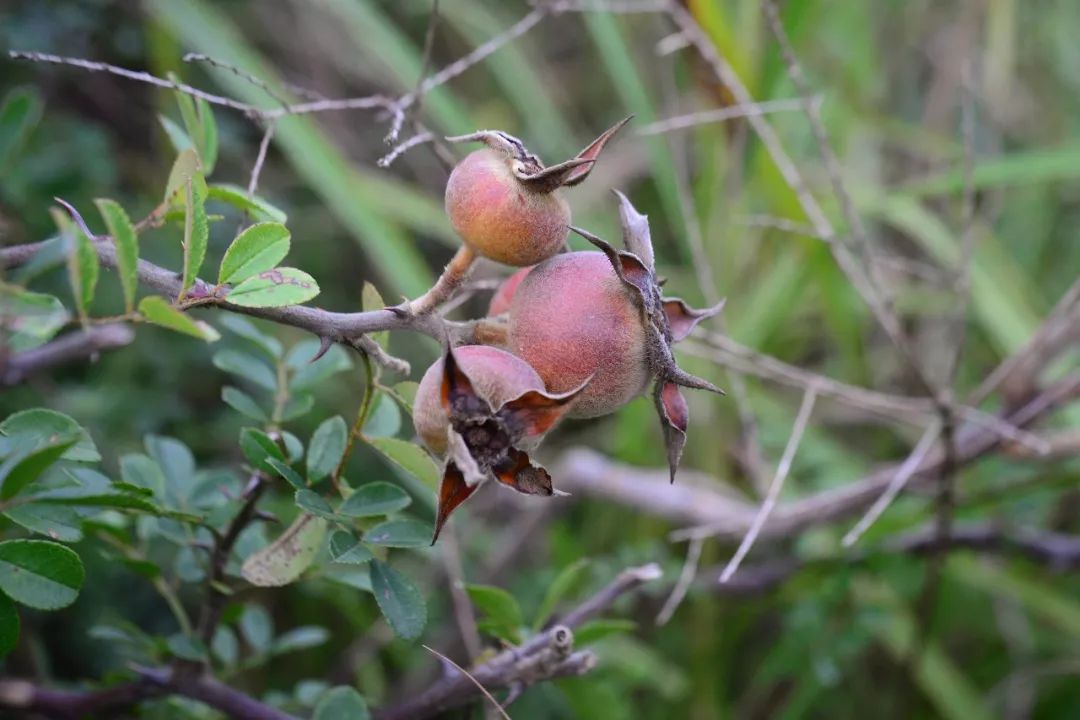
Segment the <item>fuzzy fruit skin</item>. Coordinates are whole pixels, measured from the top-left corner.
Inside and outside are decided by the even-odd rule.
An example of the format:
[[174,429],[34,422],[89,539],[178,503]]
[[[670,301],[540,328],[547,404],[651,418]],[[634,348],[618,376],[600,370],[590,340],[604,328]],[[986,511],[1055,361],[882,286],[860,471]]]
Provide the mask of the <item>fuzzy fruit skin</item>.
[[[497,409],[504,403],[518,397],[529,390],[545,391],[543,381],[533,368],[519,358],[505,351],[489,346],[472,345],[454,348],[454,357],[471,382],[476,393]],[[413,415],[415,428],[422,441],[433,452],[441,456],[447,452],[447,432],[449,425],[449,418],[441,403],[441,392],[444,360],[440,357],[423,375],[415,398]]]
[[573,252],[555,256],[533,268],[518,285],[510,304],[508,349],[534,368],[552,393],[562,393],[577,387],[592,375],[591,380],[568,413],[569,417],[587,418],[608,414],[643,392],[651,377],[646,356],[646,335],[640,312],[612,268],[610,261],[601,252]]
[[488,316],[491,317],[501,315],[509,311],[510,304],[518,286],[533,266],[522,268],[511,275],[500,285],[490,300],[488,311]]
[[485,148],[470,153],[453,169],[446,188],[445,208],[454,228],[464,242],[481,255],[497,262],[520,267],[532,265],[552,256],[562,248],[567,237],[571,216],[569,206],[557,191],[544,194],[529,191],[513,174],[504,155],[492,149]]

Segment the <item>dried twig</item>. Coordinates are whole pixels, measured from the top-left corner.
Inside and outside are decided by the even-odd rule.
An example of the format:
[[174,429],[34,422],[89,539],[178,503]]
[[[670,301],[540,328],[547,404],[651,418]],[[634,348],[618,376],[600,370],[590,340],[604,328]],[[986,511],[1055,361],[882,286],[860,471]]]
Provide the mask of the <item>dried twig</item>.
[[[637,133],[644,136],[654,135],[707,124],[717,123],[753,115],[790,111],[796,111],[802,109],[801,99],[782,99],[780,100],[764,101],[747,105],[735,105],[717,109],[701,111],[677,116],[655,122],[638,129]],[[813,101],[820,103],[822,98],[818,97]]]
[[490,691],[506,687],[530,685],[543,680],[570,675],[579,675],[592,669],[596,657],[589,652],[573,652],[573,629],[610,606],[618,598],[635,590],[644,583],[658,579],[661,574],[659,567],[653,564],[624,570],[613,581],[562,618],[558,624],[538,634],[520,646],[504,650],[483,664],[468,669],[471,679],[463,674],[454,674],[441,678],[418,695],[397,705],[377,710],[372,714],[375,720],[421,720],[439,715],[449,709],[469,702],[477,695],[476,683]]
[[721,583],[727,582],[735,572],[752,546],[770,514],[778,502],[780,493],[807,425],[817,396],[816,387],[812,385],[805,393],[788,441],[767,494],[753,522],[721,576]]
[[41,346],[15,354],[0,360],[0,384],[10,386],[20,384],[32,375],[75,360],[81,360],[94,356],[101,351],[122,347],[130,343],[134,338],[134,333],[130,326],[121,323],[94,326],[68,333]]

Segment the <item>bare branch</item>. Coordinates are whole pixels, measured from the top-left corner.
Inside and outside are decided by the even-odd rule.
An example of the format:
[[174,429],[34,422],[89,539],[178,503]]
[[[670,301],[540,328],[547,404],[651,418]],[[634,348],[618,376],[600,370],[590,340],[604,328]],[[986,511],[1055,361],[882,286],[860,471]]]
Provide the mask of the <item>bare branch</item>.
[[470,668],[471,679],[463,674],[453,674],[440,679],[418,695],[397,705],[373,711],[374,720],[421,720],[439,715],[447,710],[470,702],[478,693],[477,684],[490,691],[506,687],[523,687],[556,677],[584,674],[595,665],[596,658],[591,652],[573,652],[573,629],[607,608],[620,597],[635,590],[644,583],[657,579],[661,576],[660,567],[653,564],[624,570],[609,584],[569,613],[556,625],[538,634],[520,646],[504,650],[483,664]]
[[[765,101],[748,105],[735,105],[717,109],[701,111],[677,116],[655,122],[638,129],[637,134],[645,136],[654,135],[707,124],[717,123],[753,115],[790,111],[797,111],[803,108],[800,99],[782,99],[781,100]],[[820,97],[814,100],[820,103]]]
[[76,360],[80,360],[94,356],[101,351],[125,346],[134,339],[134,331],[126,324],[109,324],[94,326],[68,333],[42,346],[14,354],[6,359],[6,363],[0,360],[0,384],[11,386],[20,384],[33,374]]
[[693,538],[688,544],[687,555],[680,576],[668,598],[657,615],[655,621],[657,625],[665,625],[673,616],[675,612],[681,604],[694,581],[699,564],[704,542],[702,538]]
[[[318,337],[349,345],[361,342],[359,338],[365,334],[385,330],[409,330],[428,335],[440,341],[448,337],[456,344],[469,341],[472,333],[472,324],[448,322],[437,314],[403,315],[387,309],[353,313],[334,312],[306,306],[295,306],[280,308],[251,308],[235,305],[219,297],[199,300],[198,307],[210,307],[260,318],[310,331]],[[174,272],[140,259],[138,263],[138,277],[141,284],[170,298],[178,297],[181,287],[181,279]],[[9,268],[25,263],[43,244],[37,244],[0,249],[0,267]],[[117,269],[117,260],[115,250],[111,241],[100,236],[93,244],[102,263],[106,268]]]
[[[779,496],[786,478],[789,473],[793,460],[810,417],[817,395],[815,386],[811,386],[805,393],[788,441],[767,495],[745,536],[721,576],[721,583],[727,582],[735,572],[754,543],[764,524],[779,500]],[[712,534],[710,528],[699,528],[707,534]],[[701,534],[694,537],[703,537]]]
[[26,680],[6,679],[0,681],[0,708],[13,711],[19,715],[30,715],[67,720],[75,718],[119,716],[142,701],[172,695],[184,696],[199,701],[232,717],[241,717],[253,720],[298,720],[293,716],[263,703],[207,676],[190,676],[165,668],[135,668],[138,679],[100,690],[86,691],[73,691],[46,689]]
[[883,493],[856,524],[843,538],[842,542],[845,547],[851,547],[884,512],[901,492],[917,469],[923,462],[939,436],[942,426],[940,421],[936,420],[929,425],[908,457],[900,466]]

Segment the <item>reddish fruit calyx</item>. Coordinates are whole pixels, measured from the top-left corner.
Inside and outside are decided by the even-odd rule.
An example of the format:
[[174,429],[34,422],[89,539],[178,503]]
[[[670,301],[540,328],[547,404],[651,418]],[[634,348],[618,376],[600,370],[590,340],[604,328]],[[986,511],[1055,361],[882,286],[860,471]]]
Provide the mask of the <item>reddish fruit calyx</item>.
[[440,401],[450,420],[450,440],[445,471],[440,485],[433,545],[446,521],[455,508],[468,499],[481,483],[491,478],[524,494],[549,496],[555,493],[550,475],[544,468],[532,462],[527,453],[518,447],[526,438],[542,436],[559,421],[586,384],[566,393],[555,395],[537,390],[529,390],[495,408],[475,391],[472,381],[457,362],[450,348],[444,357]]
[[633,116],[629,116],[603,133],[573,158],[549,167],[545,166],[538,156],[530,152],[519,139],[505,132],[496,130],[482,130],[470,134],[445,138],[452,142],[479,141],[504,155],[514,176],[524,187],[532,192],[546,194],[565,186],[573,186],[583,181],[589,175],[596,160],[605,145]]
[[693,309],[679,298],[663,298],[661,291],[662,281],[656,276],[654,255],[647,215],[640,214],[622,192],[614,191],[619,201],[620,219],[626,251],[618,250],[597,236],[575,227],[570,228],[588,240],[604,253],[641,313],[646,335],[646,361],[655,380],[653,396],[664,434],[672,483],[684,447],[689,418],[688,407],[679,387],[703,389],[722,394],[721,390],[705,380],[690,374],[678,367],[671,349],[672,344],[685,338],[697,323],[720,312],[724,304],[723,300],[711,309]]

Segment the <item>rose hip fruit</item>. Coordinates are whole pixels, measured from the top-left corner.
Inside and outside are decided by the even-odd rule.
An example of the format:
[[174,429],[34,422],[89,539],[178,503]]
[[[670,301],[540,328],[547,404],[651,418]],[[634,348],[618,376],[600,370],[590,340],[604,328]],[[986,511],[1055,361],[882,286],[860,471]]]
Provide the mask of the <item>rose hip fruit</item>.
[[502,315],[509,311],[510,303],[517,288],[532,268],[531,266],[520,269],[508,277],[498,288],[492,297],[489,303],[488,316],[491,317]]
[[604,241],[578,228],[572,228],[599,248],[601,252],[575,252],[555,256],[533,268],[514,291],[509,310],[507,349],[532,366],[552,393],[578,387],[586,377],[590,380],[567,415],[575,417],[593,417],[610,413],[643,392],[650,379],[655,380],[653,395],[664,433],[672,481],[683,448],[689,412],[678,386],[721,391],[706,381],[689,374],[677,366],[670,346],[686,337],[697,322],[720,311],[723,303],[706,310],[693,310],[681,300],[662,297],[655,267],[648,221],[617,191],[626,252],[617,250]]
[[572,159],[548,168],[516,138],[502,131],[482,131],[448,139],[455,142],[480,141],[488,146],[468,155],[453,169],[446,188],[445,208],[455,229],[466,245],[476,253],[495,261],[518,267],[535,264],[557,253],[565,243],[571,218],[569,207],[559,191],[560,187],[576,185],[587,177],[605,144],[629,119],[628,117],[604,133]]
[[520,359],[501,350],[484,346],[465,346],[450,350],[428,369],[421,381],[414,404],[414,424],[425,445],[447,459],[440,485],[434,543],[451,512],[471,495],[481,483],[493,479],[524,494],[551,496],[555,493],[550,476],[544,468],[532,462],[526,451],[535,446],[572,405],[581,388],[562,394],[549,394],[536,372]]

